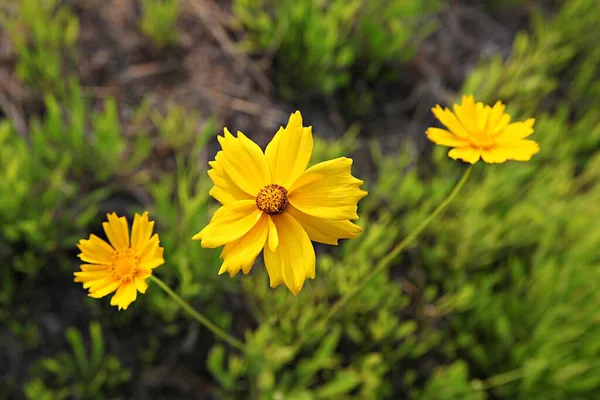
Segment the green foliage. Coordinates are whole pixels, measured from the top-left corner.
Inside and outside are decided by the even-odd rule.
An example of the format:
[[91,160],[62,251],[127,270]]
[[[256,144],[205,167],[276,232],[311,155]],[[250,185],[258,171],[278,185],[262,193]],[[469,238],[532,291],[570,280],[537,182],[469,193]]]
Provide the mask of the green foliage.
[[[189,239],[207,223],[217,205],[207,194],[212,184],[206,174],[207,162],[214,157],[208,143],[216,131],[213,121],[199,127],[202,116],[170,103],[162,113],[144,102],[133,118],[134,129],[124,129],[114,98],[93,106],[75,80],[62,79],[62,64],[77,36],[74,19],[58,1],[18,1],[18,13],[5,6],[7,32],[20,57],[17,77],[44,91],[44,114],[26,119],[26,132],[19,132],[11,121],[0,121],[0,258],[0,322],[26,350],[39,348],[43,334],[27,305],[16,306],[16,294],[37,289],[35,275],[43,265],[63,271],[77,262],[64,262],[65,252],[94,225],[100,201],[117,192],[139,191],[150,196],[147,204],[165,248],[166,264],[155,272],[218,325],[245,339],[248,351],[242,354],[212,342],[205,362],[222,398],[241,399],[467,399],[588,400],[600,393],[600,314],[598,308],[600,222],[600,113],[598,3],[594,0],[565,1],[551,18],[534,12],[531,32],[517,35],[510,58],[483,60],[466,80],[463,91],[491,104],[499,98],[507,103],[514,120],[536,117],[534,138],[542,149],[530,162],[475,166],[472,177],[456,200],[397,261],[391,270],[375,278],[326,325],[318,326],[334,302],[362,280],[380,260],[445,198],[465,168],[447,157],[447,149],[437,148],[427,162],[409,145],[393,155],[378,142],[366,143],[354,125],[340,140],[326,141],[316,132],[312,164],[356,152],[354,169],[370,194],[360,202],[361,236],[338,246],[318,247],[317,274],[296,298],[283,288],[271,290],[260,257],[249,276],[218,276],[219,249],[210,250]],[[372,81],[383,78],[382,70],[411,59],[420,40],[434,25],[422,25],[423,17],[439,8],[437,2],[295,1],[234,1],[237,22],[249,32],[245,50],[275,55],[280,90],[289,96],[301,89],[325,95],[347,87],[355,72]],[[131,376],[114,355],[107,354],[99,324],[91,324],[89,340],[73,327],[67,331],[68,350],[38,361],[22,390],[28,399],[109,398],[118,396]],[[144,2],[141,29],[161,47],[173,42],[179,2]],[[160,332],[181,337],[184,327],[178,307],[153,285],[133,306],[160,318]],[[158,335],[141,332],[142,344],[132,350],[141,365],[160,364],[165,344]],[[132,309],[113,318],[124,330],[135,324]]]
[[[14,271],[33,276],[43,264],[43,259],[35,255],[54,251],[64,246],[72,246],[81,230],[97,215],[99,202],[116,189],[100,185],[119,175],[130,174],[149,153],[151,143],[147,137],[138,137],[131,149],[127,148],[128,140],[122,135],[114,99],[107,99],[103,111],[91,111],[77,83],[71,81],[61,103],[52,94],[45,97],[46,115],[42,118],[33,117],[29,122],[29,137],[24,139],[8,121],[0,121],[0,251],[4,259],[11,259]],[[17,253],[15,246],[21,242],[27,245],[26,251]],[[10,283],[4,283],[6,290],[13,290]],[[4,269],[6,281],[11,272]],[[0,298],[11,297],[4,293]]]
[[139,27],[143,33],[151,39],[157,48],[161,48],[175,44],[178,39],[178,34],[176,26],[177,19],[180,11],[180,0],[141,0],[142,13],[142,17],[139,23]]
[[578,117],[588,110],[600,93],[600,70],[599,66],[600,49],[597,45],[600,35],[596,26],[600,21],[598,3],[594,0],[576,0],[566,2],[554,18],[546,21],[539,13],[532,14],[532,34],[520,32],[515,39],[511,56],[505,63],[499,55],[483,61],[480,66],[469,75],[463,87],[463,93],[472,93],[482,98],[499,98],[508,101],[514,99],[521,107],[522,113],[533,113],[543,101],[548,101],[548,96],[559,89],[559,81],[568,82],[565,97],[573,105]]
[[[187,300],[194,300],[203,304],[204,313],[213,316],[221,326],[230,325],[231,316],[220,312],[220,301],[224,292],[233,290],[232,282],[218,278],[216,272],[220,263],[217,250],[203,249],[198,242],[191,241],[192,236],[208,223],[209,215],[213,213],[214,205],[208,193],[213,184],[206,173],[207,161],[204,148],[209,138],[214,135],[215,127],[214,121],[210,120],[199,130],[196,124],[195,116],[184,112],[182,108],[171,104],[165,114],[155,111],[149,113],[158,133],[160,141],[177,152],[175,156],[175,167],[173,171],[165,172],[156,180],[148,183],[148,189],[153,199],[156,218],[161,229],[161,243],[168,255],[168,266],[160,269],[159,274],[164,281],[172,285],[178,283],[178,293]],[[174,321],[179,314],[178,306],[160,291],[156,290],[148,295],[151,309],[157,312],[167,321]]]
[[486,400],[486,395],[481,390],[481,386],[479,382],[475,381],[471,382],[468,381],[469,377],[467,365],[464,361],[455,361],[452,365],[439,367],[434,370],[431,378],[427,383],[424,391],[417,397],[424,400],[452,400],[456,399],[473,400]]
[[319,0],[259,0],[235,0],[232,6],[238,23],[247,33],[247,38],[241,45],[246,52],[273,54],[280,71],[277,77],[277,88],[285,97],[294,98],[300,93],[328,95],[339,89],[348,87],[354,70],[363,77],[371,81],[378,77],[381,69],[387,65],[397,66],[409,60],[415,53],[420,41],[435,29],[436,23],[428,19],[428,15],[439,9],[439,1],[394,1],[378,2],[358,0],[336,0],[327,2]]
[[28,399],[66,399],[70,398],[103,399],[116,390],[121,385],[129,381],[131,377],[129,370],[123,368],[117,357],[106,353],[101,327],[98,322],[91,322],[89,331],[90,350],[87,354],[84,338],[76,328],[69,328],[66,332],[66,338],[70,347],[69,351],[61,351],[55,356],[41,359],[32,372],[33,378],[24,385],[24,393]]
[[16,76],[23,82],[44,91],[62,92],[64,77],[64,67],[65,57],[72,61],[75,54],[75,46],[79,33],[79,21],[71,12],[67,6],[58,0],[18,0],[18,1],[0,6],[0,22],[6,29],[10,40],[18,56],[18,60],[15,69]]

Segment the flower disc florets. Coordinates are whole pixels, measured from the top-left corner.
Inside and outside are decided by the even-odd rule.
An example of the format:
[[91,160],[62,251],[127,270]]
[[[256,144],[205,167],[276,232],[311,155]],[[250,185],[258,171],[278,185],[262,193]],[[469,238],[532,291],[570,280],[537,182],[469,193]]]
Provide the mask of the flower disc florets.
[[259,209],[266,213],[271,215],[275,214],[279,214],[285,210],[288,204],[287,191],[285,188],[276,184],[269,184],[260,190],[256,198],[256,204]]

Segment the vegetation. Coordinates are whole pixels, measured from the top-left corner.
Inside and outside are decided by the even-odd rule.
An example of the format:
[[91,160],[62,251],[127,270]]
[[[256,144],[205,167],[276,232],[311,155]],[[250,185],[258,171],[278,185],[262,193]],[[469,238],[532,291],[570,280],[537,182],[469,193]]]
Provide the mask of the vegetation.
[[[384,136],[365,135],[357,124],[329,133],[314,118],[315,152],[311,163],[352,153],[369,194],[359,204],[360,237],[327,249],[317,247],[317,280],[309,281],[297,298],[284,289],[270,290],[265,269],[258,263],[249,276],[219,276],[219,250],[208,250],[189,239],[207,223],[217,205],[208,194],[212,184],[206,173],[223,121],[202,109],[191,109],[184,101],[166,100],[140,84],[144,96],[97,95],[78,67],[85,54],[82,19],[96,12],[84,1],[17,0],[0,6],[0,50],[6,43],[15,61],[0,67],[26,94],[18,101],[23,112],[15,115],[0,84],[0,399],[141,398],[307,399],[433,399],[588,400],[600,394],[600,206],[600,7],[597,0],[558,1],[553,9],[531,1],[510,2],[528,12],[528,29],[515,34],[510,55],[483,56],[452,95],[471,94],[489,104],[502,99],[515,120],[536,117],[534,138],[542,149],[529,163],[477,164],[461,194],[407,251],[322,327],[317,325],[333,302],[362,280],[374,265],[439,205],[461,176],[466,166],[447,157],[445,149],[429,147],[422,153],[416,141],[407,140],[391,152]],[[274,60],[268,70],[283,108],[295,109],[300,100],[354,98],[359,80],[397,82],[428,36],[443,29],[441,14],[455,11],[438,1],[270,1],[234,0],[231,10],[233,30],[246,33],[235,45],[247,60],[258,56]],[[167,262],[155,274],[222,328],[249,345],[246,354],[226,346],[189,318],[155,284],[126,311],[117,312],[106,299],[92,302],[72,279],[77,266],[76,240],[97,233],[107,211],[130,215],[148,209],[159,233]],[[188,27],[177,19],[184,2],[144,0],[129,34],[147,36],[153,48],[152,57],[177,48],[180,36]],[[243,133],[255,137],[274,134],[257,123]],[[490,2],[485,12],[494,13],[500,2]],[[365,115],[379,115],[370,101]]]

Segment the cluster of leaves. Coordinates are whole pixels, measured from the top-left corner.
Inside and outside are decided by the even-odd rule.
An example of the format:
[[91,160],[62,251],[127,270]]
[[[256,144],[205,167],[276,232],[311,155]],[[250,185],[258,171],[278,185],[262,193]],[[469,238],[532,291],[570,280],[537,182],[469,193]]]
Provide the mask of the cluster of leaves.
[[142,32],[149,37],[157,48],[163,48],[176,43],[178,39],[178,32],[176,28],[176,24],[180,11],[180,0],[142,0],[140,5],[142,9],[142,16],[139,22],[139,27]]
[[[307,282],[300,296],[269,288],[266,274],[259,261],[249,276],[232,280],[217,276],[219,250],[205,250],[189,239],[207,222],[216,205],[207,194],[211,184],[206,174],[206,145],[215,128],[211,122],[198,129],[200,117],[172,104],[163,113],[144,103],[134,117],[136,136],[124,135],[114,99],[107,99],[100,111],[91,106],[75,80],[44,99],[45,116],[27,121],[27,133],[20,133],[12,123],[0,120],[0,257],[11,267],[0,269],[0,303],[13,303],[17,277],[34,277],[50,256],[87,235],[90,226],[98,226],[100,201],[120,191],[119,183],[140,187],[152,198],[152,211],[168,259],[159,276],[226,330],[238,315],[222,302],[241,291],[256,327],[246,332],[247,354],[230,353],[221,343],[212,346],[206,363],[224,398],[263,399],[376,399],[402,396],[417,399],[589,399],[600,390],[600,330],[597,285],[600,275],[600,207],[600,112],[598,12],[596,0],[568,0],[553,18],[532,17],[532,32],[517,35],[511,58],[486,60],[471,74],[462,90],[490,103],[500,98],[509,103],[512,116],[537,117],[535,138],[543,150],[528,163],[476,166],[473,176],[455,203],[398,261],[394,269],[377,277],[333,319],[319,326],[331,303],[348,292],[370,272],[375,261],[384,256],[444,199],[464,169],[447,158],[444,149],[437,148],[429,165],[435,172],[423,176],[420,161],[409,146],[399,154],[385,154],[376,142],[369,145],[376,177],[364,184],[371,194],[360,202],[362,235],[326,252],[319,248],[317,280]],[[247,45],[251,51],[277,51],[284,87],[292,89],[297,82],[326,94],[345,86],[356,63],[371,80],[378,76],[383,64],[410,59],[420,36],[432,27],[421,28],[422,16],[436,8],[438,3],[389,1],[377,8],[376,2],[260,1],[234,1],[235,14],[249,33]],[[107,398],[131,378],[113,355],[106,355],[99,325],[90,325],[90,356],[86,354],[83,335],[73,328],[66,332],[70,350],[39,361],[22,390],[28,398]],[[128,330],[138,309],[159,317],[167,334],[180,334],[181,317],[175,305],[154,287],[118,319]],[[313,163],[348,154],[357,149],[357,133],[355,129],[335,142],[322,141],[316,131]],[[155,11],[162,7],[171,11],[177,2],[152,3],[144,2],[147,35],[161,37],[178,13]],[[18,15],[32,15],[23,31],[10,27],[10,36],[51,26],[58,14],[23,7]],[[36,57],[25,58],[21,79],[40,89],[56,81],[55,72],[36,72]],[[8,326],[34,346],[40,345],[37,326],[8,321]],[[157,337],[148,337],[149,349],[138,349],[143,363],[154,361],[160,347]],[[163,159],[174,160],[167,171],[150,167]],[[66,41],[46,47],[65,54]],[[38,48],[30,45],[16,48],[20,55]],[[12,312],[0,310],[0,320],[9,319]],[[408,32],[420,25],[416,42]],[[153,151],[162,151],[165,157],[150,157]]]
[[32,369],[32,375],[37,376],[25,384],[23,390],[27,399],[34,400],[60,400],[74,398],[97,399],[103,399],[122,384],[128,382],[131,377],[130,371],[122,367],[121,363],[114,355],[106,354],[104,340],[100,324],[96,322],[91,322],[89,330],[90,354],[87,355],[84,337],[77,328],[69,328],[66,332],[66,338],[70,347],[70,351],[62,351],[54,356],[40,359]]
[[62,5],[60,0],[19,0],[15,2],[6,2],[0,6],[0,23],[7,30],[18,57],[15,69],[16,76],[23,82],[44,90],[60,93],[64,83],[65,62],[73,62],[76,55],[74,46],[78,38],[79,32],[79,21],[68,8]]
[[381,69],[386,66],[397,66],[411,59],[415,53],[421,40],[437,27],[432,14],[439,9],[440,3],[435,0],[411,0],[376,2],[361,0],[335,0],[331,1],[309,0],[234,0],[233,9],[238,25],[246,31],[248,37],[240,44],[246,52],[273,55],[277,65],[277,88],[283,96],[297,99],[299,93],[328,95],[339,89],[349,87],[353,72],[371,82],[380,76]]
[[[339,247],[334,256],[322,255],[317,259],[318,281],[310,282],[298,298],[264,288],[265,272],[244,278],[243,289],[256,310],[259,328],[246,338],[256,355],[226,357],[220,345],[213,349],[208,365],[228,396],[243,398],[245,393],[253,393],[253,398],[291,397],[297,399],[358,398],[385,398],[401,392],[418,399],[588,399],[600,390],[600,354],[598,298],[600,222],[600,168],[600,97],[593,95],[598,86],[597,52],[600,34],[591,27],[600,23],[595,0],[579,0],[565,3],[552,20],[533,15],[533,32],[516,37],[514,51],[510,59],[485,61],[473,72],[463,91],[491,103],[501,94],[514,117],[537,115],[535,140],[539,141],[543,151],[530,162],[501,165],[478,165],[472,178],[458,200],[399,261],[398,268],[372,281],[322,332],[314,328],[327,312],[327,305],[345,293],[371,270],[374,260],[388,253],[398,240],[417,226],[445,197],[461,174],[459,164],[449,168],[445,149],[436,148],[432,162],[436,172],[425,177],[411,166],[417,162],[409,147],[399,155],[383,155],[377,143],[371,146],[379,177],[366,187],[371,194],[361,202],[361,237]],[[573,17],[589,28],[584,35],[574,35]],[[573,77],[565,91],[558,84],[560,76]],[[557,102],[549,108],[543,100],[555,96]]]
[[77,240],[79,232],[97,217],[99,201],[107,197],[112,190],[103,184],[118,173],[127,173],[136,162],[145,157],[150,147],[139,140],[128,160],[124,161],[126,140],[120,131],[116,105],[113,99],[107,99],[102,111],[91,110],[77,83],[73,81],[64,97],[60,100],[52,95],[46,95],[45,102],[46,114],[41,118],[33,117],[28,123],[27,139],[7,120],[0,122],[0,233],[0,254],[4,260],[11,260],[14,270],[4,269],[2,299],[8,301],[12,292],[10,275],[15,271],[33,277],[45,261],[37,255],[50,253],[65,246],[71,247]]

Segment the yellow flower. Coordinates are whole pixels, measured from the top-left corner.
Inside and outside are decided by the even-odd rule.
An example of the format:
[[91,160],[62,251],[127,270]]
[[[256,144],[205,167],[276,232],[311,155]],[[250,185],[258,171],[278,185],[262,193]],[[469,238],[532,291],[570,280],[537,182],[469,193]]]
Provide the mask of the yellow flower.
[[306,278],[315,279],[315,253],[311,241],[336,245],[339,239],[355,238],[361,229],[349,221],[358,219],[357,202],[368,193],[360,188],[363,182],[351,175],[352,160],[344,157],[320,163],[307,169],[313,150],[312,127],[302,127],[302,115],[298,111],[291,115],[286,128],[281,127],[263,153],[260,147],[239,131],[236,138],[225,128],[223,137],[218,137],[222,150],[217,153],[214,161],[209,163],[212,169],[207,172],[215,185],[209,193],[222,204],[206,227],[192,238],[200,241],[203,248],[215,248],[224,245],[221,255],[223,261],[219,274],[228,272],[232,278],[241,270],[246,274],[251,270],[256,258],[264,248],[264,261],[270,280],[270,285],[273,289],[283,283],[296,295],[300,292]]
[[523,122],[510,123],[511,117],[505,113],[505,106],[499,101],[492,107],[479,102],[475,103],[473,96],[462,96],[462,105],[454,105],[454,113],[447,108],[443,109],[438,105],[432,110],[437,119],[445,125],[448,130],[430,127],[426,133],[429,139],[437,144],[454,148],[447,154],[454,159],[461,159],[472,164],[476,163],[481,157],[486,163],[502,163],[508,160],[527,161],[535,154],[539,152],[539,145],[533,140],[523,140],[532,134],[535,119],[531,118]]
[[103,223],[103,227],[110,244],[92,233],[88,240],[81,239],[77,245],[81,252],[78,257],[86,263],[81,265],[81,272],[74,272],[76,282],[82,282],[85,289],[89,289],[89,296],[96,298],[103,297],[117,290],[111,301],[111,305],[118,306],[119,310],[126,309],[137,298],[137,291],[144,293],[148,286],[145,280],[152,275],[152,270],[164,263],[163,254],[163,248],[159,246],[159,239],[158,234],[152,235],[154,221],[148,221],[148,213],[144,212],[142,216],[135,214],[130,241],[128,224],[125,217],[119,217],[114,213],[107,215],[109,221]]

